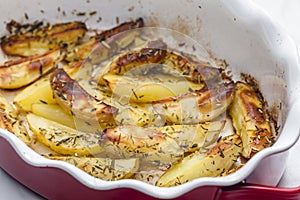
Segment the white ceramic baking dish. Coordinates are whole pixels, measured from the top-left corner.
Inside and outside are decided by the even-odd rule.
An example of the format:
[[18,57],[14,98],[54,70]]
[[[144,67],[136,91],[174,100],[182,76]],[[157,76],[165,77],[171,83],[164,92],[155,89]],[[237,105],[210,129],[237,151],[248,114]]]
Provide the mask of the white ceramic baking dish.
[[[300,97],[300,76],[298,54],[296,46],[286,32],[250,1],[242,0],[175,0],[171,1],[165,0],[156,1],[152,0],[97,0],[75,0],[71,1],[63,0],[12,0],[8,3],[2,3],[0,15],[1,28],[0,34],[4,34],[5,23],[13,19],[17,21],[26,22],[45,19],[50,22],[72,21],[77,20],[86,22],[89,27],[100,29],[110,28],[120,22],[143,17],[146,25],[163,27],[172,29],[188,35],[202,44],[215,57],[226,60],[235,77],[239,77],[240,72],[250,74],[257,80],[270,109],[278,111],[279,138],[273,146],[258,153],[242,168],[229,176],[213,178],[200,178],[179,186],[168,188],[160,188],[135,180],[126,180],[107,182],[92,177],[75,167],[63,162],[49,160],[37,154],[6,130],[0,130],[0,166],[22,183],[38,193],[50,199],[111,199],[118,198],[127,199],[176,198],[190,199],[202,197],[206,199],[215,199],[220,197],[220,189],[243,182],[267,185],[276,185],[283,173],[288,152],[298,139],[300,126],[298,120],[300,116],[300,102],[296,100]],[[94,15],[88,14],[96,10]]]

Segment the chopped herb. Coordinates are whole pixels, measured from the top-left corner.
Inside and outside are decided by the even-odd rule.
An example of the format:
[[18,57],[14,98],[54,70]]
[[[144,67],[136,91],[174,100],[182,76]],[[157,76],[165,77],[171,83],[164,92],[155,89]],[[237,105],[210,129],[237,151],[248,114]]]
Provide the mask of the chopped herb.
[[14,126],[17,122],[18,121],[14,121],[13,123],[12,121],[12,126]]
[[39,64],[40,62],[39,68],[39,72],[41,76],[43,73],[43,63],[40,59],[40,61]]
[[28,14],[26,13],[24,13],[25,19],[28,20],[29,18]]
[[189,93],[190,92],[194,92],[194,90],[192,88],[188,88]]
[[79,12],[75,14],[78,16],[85,16],[87,14],[84,12]]
[[138,99],[138,97],[134,90],[135,89],[131,89],[136,99]]
[[44,104],[49,104],[45,101],[40,99],[39,101]]
[[180,43],[178,45],[179,47],[183,47],[185,44],[185,42]]
[[222,149],[219,147],[218,148],[219,152],[221,157],[224,158],[225,156],[223,153]]
[[217,141],[218,142],[220,142],[222,138],[222,136],[220,136]]
[[98,17],[97,21],[96,22],[98,23],[102,21],[102,17]]
[[234,143],[235,146],[240,147],[241,147],[241,144],[243,143],[237,143],[239,144]]
[[58,146],[62,144],[63,143],[65,143],[73,138],[70,137],[68,138],[63,139],[57,142],[59,143],[56,143],[56,146]]
[[91,16],[95,15],[97,12],[98,11],[92,11],[88,14]]

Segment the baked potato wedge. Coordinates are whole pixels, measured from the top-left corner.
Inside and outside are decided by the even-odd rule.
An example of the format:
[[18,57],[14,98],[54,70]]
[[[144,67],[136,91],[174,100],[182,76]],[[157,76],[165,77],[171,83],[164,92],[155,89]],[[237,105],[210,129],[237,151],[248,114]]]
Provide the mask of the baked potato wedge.
[[19,119],[18,113],[7,100],[4,96],[0,94],[0,128],[5,129],[13,133],[14,134],[26,144],[29,145],[31,141],[31,139],[27,131],[23,121]]
[[135,38],[138,34],[138,32],[131,32],[131,34],[121,34],[124,32],[134,29],[143,27],[144,23],[142,18],[139,18],[135,21],[125,22],[111,29],[102,32],[92,37],[87,41],[71,49],[70,50],[67,55],[66,58],[67,61],[74,61],[83,60],[89,58],[94,63],[99,63],[107,59],[117,53],[121,52],[122,49],[127,47],[131,43],[135,40]]
[[200,90],[205,85],[201,84],[197,84],[186,80],[187,79],[171,76],[172,75],[155,74],[147,76],[123,76],[112,74],[106,74],[103,78],[114,95],[117,95],[124,98],[127,97],[131,102],[144,103],[149,103],[166,98],[185,94],[191,91]]
[[221,139],[216,145],[205,153],[201,153],[198,151],[188,156],[183,159],[178,163],[174,165],[163,174],[156,183],[157,186],[161,186],[166,187],[179,185],[200,177],[213,177],[218,176],[224,172],[230,170],[235,163],[242,150],[242,143],[238,135],[233,135]]
[[211,89],[205,88],[198,91],[188,93],[184,95],[167,98],[157,101],[153,101],[152,106],[153,104],[154,111],[161,116],[163,116],[168,122],[176,124],[195,124],[212,120],[224,113],[233,100],[235,88],[235,84],[231,82]]
[[50,86],[50,77],[46,76],[37,81],[23,89],[23,90],[14,97],[13,101],[17,108],[21,111],[27,112],[32,110],[32,105],[37,103],[52,104],[56,104],[56,101],[54,97],[53,98],[53,93]]
[[37,55],[45,53],[50,50],[59,47],[61,47],[66,44],[69,46],[74,46],[82,38],[83,38],[87,30],[85,24],[81,22],[69,22],[67,23],[60,23],[52,25],[33,27],[25,32],[19,32],[9,37],[5,38],[1,41],[1,47],[4,53],[8,55],[22,56],[24,57]]
[[90,133],[96,133],[104,129],[112,126],[112,125],[108,123],[104,123],[100,125],[99,126],[98,121],[96,124],[88,123],[82,120],[75,118],[64,110],[57,104],[53,104],[35,103],[36,104],[32,104],[32,109],[31,111],[32,113],[50,120],[57,122],[61,124],[77,130],[78,131]]
[[103,41],[109,38],[125,31],[127,31],[138,28],[144,27],[144,23],[143,18],[139,18],[133,21],[125,22],[117,26],[112,28],[113,29],[106,30],[96,35],[95,38],[99,41]]
[[[167,48],[166,44],[163,42],[159,40],[160,41],[156,40],[158,41],[149,42],[147,46],[147,47],[131,52],[122,54],[113,61],[109,66],[109,68],[107,73],[110,74],[122,75],[126,73],[134,68],[139,66],[143,66],[147,64],[156,64],[163,63],[165,58],[166,58],[167,52],[166,48]],[[102,81],[101,78],[100,81]]]
[[87,133],[81,132],[58,123],[36,115],[29,112],[26,117],[30,128],[34,134],[37,140],[54,151],[58,153],[63,155],[76,156],[87,156],[97,154],[103,151],[99,143],[100,139],[101,139],[99,135],[91,133]]
[[233,125],[237,134],[239,134],[243,142],[243,149],[242,154],[245,158],[249,158],[259,151],[267,147],[271,146],[273,142],[272,135],[271,127],[266,114],[265,109],[263,105],[263,101],[260,97],[250,86],[246,84],[241,82],[236,82],[236,92],[234,97],[233,102],[229,110],[229,113],[232,119]]
[[146,127],[148,128],[130,125],[125,125],[106,129],[103,134],[103,140],[101,144],[106,153],[111,156],[116,156],[120,158],[138,157],[144,158],[145,160],[166,163],[172,163],[178,159],[182,158],[183,154],[186,152],[193,152],[203,147],[207,147],[217,141],[220,132],[223,128],[225,124],[225,121],[217,121],[208,123],[196,125],[179,125],[165,126],[160,128],[158,127]]
[[137,126],[127,125],[122,126],[118,126],[114,128],[109,128],[103,131],[102,135],[103,139],[101,143],[102,148],[105,150],[107,157],[114,156],[118,158],[129,158],[134,157],[143,158],[149,161],[153,161],[167,163],[173,163],[183,157],[184,151],[175,140],[162,134],[161,132]]
[[[220,121],[209,122],[193,125],[174,125],[164,126],[160,128],[155,128],[155,130],[159,130],[162,134],[167,136],[173,138],[185,152],[193,152],[200,149],[201,148],[207,147],[215,143],[219,137],[220,132],[221,132],[225,125],[225,120]],[[149,128],[152,129],[152,127]]]
[[207,81],[215,79],[220,77],[221,69],[213,67],[208,63],[200,61],[197,61],[190,59],[186,56],[181,55],[173,51],[167,49],[167,47],[165,43],[159,40],[155,41],[149,42],[148,47],[139,49],[132,52],[123,54],[116,59],[110,64],[109,69],[107,73],[112,74],[122,75],[126,73],[134,68],[147,65],[145,64],[159,64],[165,66],[165,73],[171,74],[183,77],[196,83],[204,83]]
[[51,70],[55,68],[58,63],[62,60],[65,54],[65,50],[60,48],[56,48],[41,55],[18,59],[5,62],[0,68],[0,88],[7,89],[14,89],[22,87],[29,84],[33,82]]
[[[53,93],[50,84],[50,75],[47,75],[36,81],[30,85],[25,88],[14,97],[13,101],[17,108],[21,111],[27,112],[30,111],[33,104],[41,103],[46,104],[56,104],[56,101],[53,95]],[[74,73],[78,72],[78,69],[81,64],[81,62],[74,62],[76,63],[71,63],[67,65],[63,66],[63,68],[69,75],[73,75]]]
[[164,64],[168,66],[172,69],[178,72],[184,77],[188,80],[190,80],[197,83],[205,83],[212,80],[216,79],[220,79],[222,69],[211,66],[211,64],[207,62],[202,61],[198,59],[192,58],[192,56],[185,54],[181,54],[174,51],[167,51],[166,58],[165,56]]
[[108,158],[88,157],[65,156],[48,156],[47,158],[54,160],[59,160],[67,162],[75,166],[89,174],[94,177],[108,181],[112,181],[117,180],[129,178],[135,174],[139,167],[139,159],[136,158],[126,159],[113,160]]
[[50,85],[52,89],[55,98],[58,104],[75,118],[81,119],[87,122],[96,121],[100,123],[109,122],[113,122],[114,120],[113,116],[117,113],[117,109],[109,105],[108,105],[101,101],[96,99],[85,91],[77,82],[70,78],[70,76],[62,69],[57,69],[51,74],[50,81]]
[[31,112],[34,114],[52,121],[54,121],[66,126],[76,129],[75,123],[73,118],[72,115],[71,115],[67,113],[57,104],[51,104],[39,103],[35,103],[31,105]]

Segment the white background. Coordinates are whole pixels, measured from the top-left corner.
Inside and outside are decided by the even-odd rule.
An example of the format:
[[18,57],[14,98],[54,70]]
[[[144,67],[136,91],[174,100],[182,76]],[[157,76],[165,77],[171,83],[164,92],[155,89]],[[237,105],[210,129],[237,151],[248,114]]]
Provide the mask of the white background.
[[[300,0],[252,0],[260,6],[280,24],[287,30],[297,43],[300,46]],[[7,174],[0,168],[0,200],[39,200],[43,198],[28,189],[20,184],[12,178]],[[291,159],[299,157],[300,153],[300,140],[292,149],[289,157],[286,171],[282,179],[279,184],[279,186],[290,187],[295,187],[300,186],[300,159]]]

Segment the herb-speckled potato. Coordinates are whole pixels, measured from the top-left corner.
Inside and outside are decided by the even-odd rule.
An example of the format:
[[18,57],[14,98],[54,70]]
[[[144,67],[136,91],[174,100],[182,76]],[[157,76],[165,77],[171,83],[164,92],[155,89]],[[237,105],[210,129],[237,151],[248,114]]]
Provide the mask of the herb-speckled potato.
[[238,135],[235,135],[224,138],[213,147],[205,153],[196,152],[184,158],[178,163],[173,166],[164,173],[159,179],[156,184],[158,186],[174,186],[182,184],[190,181],[197,178],[204,177],[213,177],[221,175],[225,171],[230,170],[234,163],[236,163],[242,149],[242,143]]
[[47,146],[54,151],[63,155],[67,155],[74,156],[72,155],[84,156],[93,155],[102,152],[102,149],[99,144],[100,136],[96,134],[88,133],[81,132],[58,123],[36,115],[32,114],[28,114],[26,117],[30,128],[35,135],[38,141]]
[[[87,41],[84,42],[69,50],[65,60],[70,61],[74,61],[83,60],[88,58],[94,63],[98,63],[104,61],[115,54],[120,53],[122,50],[124,48],[134,41],[137,35],[136,32],[132,31],[128,34],[125,32],[130,30],[143,27],[144,23],[142,18],[140,18],[135,21],[126,22],[119,25],[109,30],[104,31],[92,37]],[[98,53],[95,52],[98,51]]]
[[86,27],[84,23],[80,22],[72,22],[68,23],[60,23],[52,25],[40,26],[33,27],[25,32],[19,32],[15,34],[8,37],[1,41],[1,47],[4,53],[10,55],[21,56],[25,57],[28,56],[32,56],[45,53],[50,50],[64,45],[73,46],[85,35],[86,31]]
[[22,87],[27,85],[33,82],[51,70],[55,68],[58,63],[62,60],[65,54],[65,50],[60,48],[56,48],[56,49],[49,51],[42,55],[34,56],[26,58],[16,59],[9,61],[5,62],[0,68],[0,88],[7,89],[14,89]]
[[30,144],[31,139],[24,125],[24,121],[20,120],[18,113],[13,107],[6,99],[3,95],[0,94],[0,128],[5,129],[13,133],[14,134],[26,144]]
[[168,122],[176,124],[195,124],[212,120],[224,113],[230,105],[233,99],[235,88],[234,83],[227,83],[229,84],[222,85],[215,88],[205,88],[201,90],[192,92],[179,96],[162,99],[163,100],[153,101],[152,105],[157,113],[165,117]]
[[234,99],[231,107],[229,110],[230,115],[231,115],[234,127],[236,131],[240,136],[243,142],[243,150],[242,155],[247,158],[250,158],[252,154],[254,154],[263,149],[272,145],[273,141],[271,128],[264,109],[263,104],[263,100],[259,98],[258,94],[246,84],[241,82],[236,82],[236,91]]

